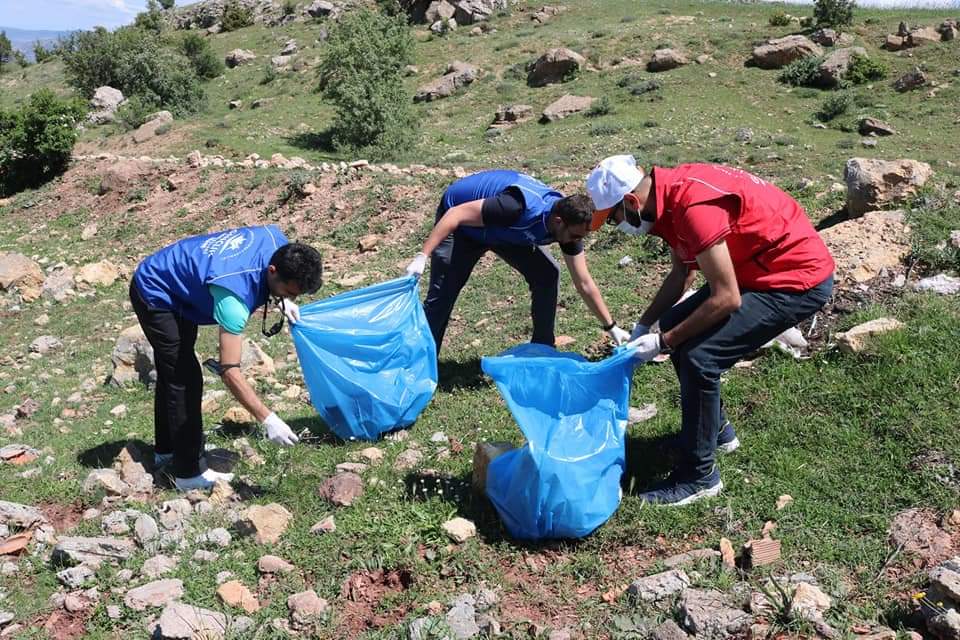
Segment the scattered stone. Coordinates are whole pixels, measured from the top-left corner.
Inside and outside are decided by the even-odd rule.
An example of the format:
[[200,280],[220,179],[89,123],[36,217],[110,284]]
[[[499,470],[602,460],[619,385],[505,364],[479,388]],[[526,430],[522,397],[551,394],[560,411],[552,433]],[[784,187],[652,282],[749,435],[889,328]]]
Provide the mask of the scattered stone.
[[360,451],[360,456],[367,460],[372,465],[378,464],[383,460],[384,456],[383,451],[376,447],[369,447]]
[[97,88],[93,96],[89,102],[90,110],[88,117],[88,121],[96,125],[107,124],[116,120],[116,112],[120,105],[125,101],[123,94],[120,90],[107,86],[102,86]]
[[859,124],[859,133],[862,135],[873,135],[884,136],[895,135],[897,132],[889,125],[877,119],[870,117],[864,117]]
[[792,610],[796,612],[805,618],[812,621],[822,619],[824,613],[832,606],[832,602],[831,598],[820,590],[817,586],[804,582],[799,582],[793,590],[792,599]]
[[457,517],[444,523],[442,527],[446,534],[453,540],[458,543],[462,543],[471,538],[475,537],[477,532],[475,524],[471,521],[461,517]]
[[630,585],[626,591],[631,598],[645,602],[657,602],[681,592],[690,586],[691,582],[686,573],[680,569],[676,569],[636,579]]
[[108,535],[118,536],[128,534],[131,529],[127,523],[127,517],[125,511],[114,511],[106,516],[101,523],[101,527],[103,532]]
[[57,578],[60,583],[69,589],[81,589],[90,581],[95,577],[95,572],[87,566],[83,565],[78,566],[65,569],[57,573]]
[[163,555],[158,555],[150,558],[145,561],[141,569],[141,575],[147,578],[155,579],[174,570],[178,561],[174,558]]
[[933,173],[929,164],[907,159],[891,161],[862,158],[852,158],[845,164],[844,177],[847,188],[847,209],[850,216],[855,216],[901,202],[916,194],[917,189],[924,186]]
[[905,326],[902,322],[891,318],[879,318],[861,324],[836,335],[837,343],[840,350],[846,353],[861,353],[867,350],[870,338],[888,332],[901,329]]
[[837,44],[840,35],[834,30],[829,28],[820,28],[811,34],[810,39],[817,44],[824,46],[831,47]]
[[420,451],[411,448],[400,453],[395,459],[394,468],[399,471],[402,471],[412,469],[419,465],[424,455]]
[[120,477],[135,493],[151,493],[153,489],[153,478],[147,471],[143,461],[145,457],[134,442],[128,442],[115,458],[113,465],[114,470],[118,472]]
[[257,55],[250,51],[238,48],[231,51],[225,56],[225,63],[227,67],[234,68],[251,62],[256,59]]
[[666,558],[663,562],[664,566],[670,569],[674,569],[695,566],[699,563],[704,562],[712,564],[718,563],[721,558],[721,553],[713,549],[698,549]]
[[682,53],[673,49],[659,49],[654,51],[651,58],[647,64],[647,70],[651,72],[659,72],[671,70],[690,63],[689,59]]
[[577,96],[566,94],[552,103],[544,110],[541,118],[541,122],[546,123],[557,121],[590,108],[595,99],[588,96]]
[[477,444],[474,454],[473,463],[472,483],[474,490],[478,493],[483,494],[487,485],[487,476],[489,464],[495,459],[501,455],[515,448],[513,444],[505,442],[481,442]]
[[59,350],[63,345],[61,340],[53,336],[44,335],[37,338],[32,341],[29,346],[29,352],[43,355],[55,350]]
[[784,494],[779,497],[776,502],[776,510],[779,511],[785,508],[793,503],[794,499],[789,494]]
[[905,211],[877,211],[869,212],[858,218],[844,222],[822,230],[820,234],[834,258],[837,265],[837,280],[850,280],[856,283],[865,282],[877,276],[885,269],[897,268],[910,251],[910,230],[905,221]]
[[[72,267],[65,266],[55,270],[48,274],[41,288],[41,292],[44,297],[51,298],[55,301],[60,302],[64,302],[74,295],[74,284],[76,273]],[[44,321],[41,326],[47,324]]]
[[0,448],[0,463],[12,464],[16,466],[22,466],[33,462],[39,458],[40,452],[24,444],[11,444]]
[[329,607],[328,603],[325,599],[321,598],[313,591],[305,591],[288,597],[287,604],[290,614],[291,623],[296,627],[303,627],[315,621],[326,613]]
[[128,559],[135,549],[134,543],[126,539],[103,537],[68,537],[60,539],[54,548],[51,558],[54,564],[70,565],[77,564],[85,564],[93,568],[97,568],[105,561],[115,563]]
[[232,541],[232,535],[224,528],[216,528],[200,535],[197,539],[197,544],[208,544],[223,548],[228,547]]
[[172,113],[168,111],[164,110],[150,115],[144,123],[133,132],[132,136],[135,143],[139,144],[150,141],[155,137],[164,133],[169,130],[174,120]]
[[527,84],[531,87],[542,87],[551,84],[563,82],[570,79],[586,65],[586,59],[576,52],[566,48],[555,48],[549,50],[534,62],[527,76]]
[[898,92],[904,93],[910,91],[920,88],[927,84],[927,78],[923,71],[918,66],[915,69],[899,77],[893,84],[893,88]]
[[657,415],[657,409],[656,404],[650,403],[642,405],[641,407],[630,407],[628,413],[628,424],[635,424],[649,420]]
[[288,66],[292,60],[292,56],[288,55],[279,55],[271,57],[271,64],[273,68],[279,70],[284,68]]
[[75,277],[75,281],[79,284],[107,287],[112,285],[120,276],[119,268],[107,259],[102,261],[85,265],[80,268]]
[[124,597],[124,602],[126,606],[137,611],[142,611],[152,607],[163,607],[183,596],[183,582],[178,579],[161,579],[129,590]]
[[265,555],[260,558],[258,562],[258,571],[262,574],[289,573],[295,569],[295,566],[281,558],[273,555]]
[[369,234],[361,237],[358,242],[358,247],[361,252],[369,252],[375,250],[380,243],[381,238],[375,234]]
[[650,631],[650,640],[685,640],[689,638],[688,634],[671,619],[667,619],[659,625]]
[[941,273],[935,276],[924,278],[917,282],[914,287],[916,291],[932,292],[941,295],[954,295],[960,293],[960,278]]
[[0,253],[0,290],[7,291],[15,288],[25,302],[32,302],[40,297],[45,278],[39,264],[22,254],[16,253]]
[[161,640],[221,640],[226,635],[227,623],[226,615],[178,602],[172,602],[166,606],[160,617],[157,629],[157,634]]
[[334,516],[331,515],[326,517],[314,525],[311,529],[311,533],[318,534],[332,533],[336,531],[336,526]]
[[721,538],[719,544],[722,562],[723,566],[728,569],[736,569],[736,555],[733,547],[731,541],[726,538]]
[[230,110],[234,110],[242,108],[243,104],[243,100],[232,100],[228,102],[228,107]]
[[224,423],[245,424],[253,423],[255,418],[245,409],[239,406],[235,406],[228,409],[225,413],[222,420]]
[[44,313],[37,316],[34,320],[34,325],[42,327],[48,325],[50,319],[48,314]]
[[868,57],[867,51],[861,47],[850,47],[836,50],[829,54],[820,65],[818,71],[819,75],[818,78],[820,86],[829,87],[836,87],[843,81],[852,62],[855,56],[864,57]]
[[633,263],[633,259],[629,256],[623,256],[618,262],[618,267],[622,268],[626,267]]
[[506,127],[528,121],[533,118],[533,107],[529,105],[519,104],[513,104],[515,105],[499,106],[496,112],[492,126],[497,127]]
[[248,613],[254,613],[260,609],[260,604],[258,600],[249,589],[240,582],[236,580],[231,580],[220,585],[216,592],[218,597],[228,606],[237,608],[241,608]]
[[204,550],[197,550],[192,557],[192,561],[199,563],[211,563],[216,562],[219,558],[219,554],[210,551]]
[[272,358],[255,342],[249,338],[245,338],[242,346],[241,369],[244,376],[257,378],[271,376],[276,373],[276,367]]
[[158,513],[161,526],[168,531],[177,530],[182,530],[185,526],[187,518],[192,514],[193,509],[189,501],[183,498],[163,502],[158,509]]
[[363,483],[361,477],[355,473],[349,472],[344,472],[327,479],[319,488],[319,495],[326,500],[338,506],[350,506],[363,492]]
[[446,623],[452,633],[454,638],[458,640],[463,640],[475,637],[480,633],[480,629],[476,622],[475,600],[471,594],[465,594],[454,599],[451,603],[451,607],[445,617]]
[[459,89],[472,83],[480,77],[480,69],[472,65],[456,61],[449,65],[445,73],[441,78],[420,87],[414,97],[414,102],[427,102],[451,96]]
[[755,65],[764,69],[778,69],[800,59],[810,56],[819,56],[823,54],[822,48],[806,37],[801,35],[793,35],[777,39],[770,40],[765,44],[754,48],[751,61]]
[[715,590],[688,589],[681,595],[680,610],[684,627],[691,633],[699,637],[726,637],[742,633],[751,625],[751,616],[743,611],[734,607],[726,595]]
[[110,382],[118,387],[133,382],[140,382],[147,385],[155,383],[156,375],[153,350],[138,323],[125,329],[120,333],[111,355],[113,370]]
[[106,612],[109,619],[114,620],[119,620],[122,616],[122,609],[117,605],[108,605],[106,608]]
[[332,14],[336,11],[336,7],[333,3],[326,0],[315,0],[306,8],[306,12],[313,18],[320,18],[328,16]]
[[286,529],[293,517],[289,511],[279,504],[272,503],[264,506],[256,505],[248,508],[237,523],[238,528],[246,535],[254,535],[257,544],[275,544]]
[[940,528],[932,514],[921,509],[910,509],[897,514],[892,522],[889,530],[891,544],[897,548],[901,548],[904,553],[917,556],[928,564],[933,564],[949,557],[954,549],[950,534]]
[[113,469],[98,469],[90,472],[85,480],[82,487],[84,493],[91,494],[101,491],[105,491],[108,495],[115,495],[119,496],[124,495],[130,492],[130,486],[125,483]]
[[771,564],[780,559],[781,553],[781,541],[769,538],[765,538],[758,540],[751,540],[744,544],[743,549],[744,568],[754,568]]

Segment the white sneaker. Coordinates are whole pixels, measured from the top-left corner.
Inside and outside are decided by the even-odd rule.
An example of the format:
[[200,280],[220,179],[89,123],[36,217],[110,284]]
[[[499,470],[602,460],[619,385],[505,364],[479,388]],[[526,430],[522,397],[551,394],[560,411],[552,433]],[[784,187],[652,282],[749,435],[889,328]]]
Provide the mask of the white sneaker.
[[209,469],[207,469],[197,476],[190,478],[174,478],[174,484],[177,489],[184,492],[196,489],[206,490],[211,489],[218,480],[229,482],[233,480],[235,474],[229,473],[222,473]]

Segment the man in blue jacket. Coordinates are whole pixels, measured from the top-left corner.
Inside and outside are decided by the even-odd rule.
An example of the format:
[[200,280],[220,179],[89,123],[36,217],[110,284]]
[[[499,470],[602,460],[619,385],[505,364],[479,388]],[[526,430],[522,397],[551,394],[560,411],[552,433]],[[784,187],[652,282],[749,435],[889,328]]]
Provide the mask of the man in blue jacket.
[[321,285],[322,269],[320,253],[306,244],[290,243],[275,225],[229,230],[187,238],[167,247],[144,259],[137,268],[130,286],[130,299],[141,326],[153,349],[157,375],[155,398],[155,466],[172,465],[175,486],[182,491],[209,488],[219,479],[230,481],[233,476],[207,469],[201,454],[203,445],[201,405],[203,377],[194,349],[199,325],[219,325],[220,375],[235,398],[265,427],[269,440],[288,447],[299,440],[288,425],[265,406],[241,374],[242,332],[253,310],[263,306],[263,333],[269,337],[281,331],[283,319],[267,330],[267,305],[275,302],[291,324],[299,320],[299,310],[293,299],[302,294],[314,293]]
[[407,273],[419,277],[424,272],[427,256],[431,256],[430,280],[424,309],[439,352],[452,309],[473,268],[486,251],[491,250],[524,276],[531,292],[532,342],[553,346],[555,342],[554,328],[559,285],[559,265],[544,246],[558,242],[575,288],[603,328],[618,345],[627,342],[630,334],[616,325],[587,267],[582,241],[592,228],[594,211],[591,200],[585,195],[564,196],[547,185],[525,174],[508,170],[488,170],[457,180],[445,191],[436,215],[435,226],[418,254],[407,268]]

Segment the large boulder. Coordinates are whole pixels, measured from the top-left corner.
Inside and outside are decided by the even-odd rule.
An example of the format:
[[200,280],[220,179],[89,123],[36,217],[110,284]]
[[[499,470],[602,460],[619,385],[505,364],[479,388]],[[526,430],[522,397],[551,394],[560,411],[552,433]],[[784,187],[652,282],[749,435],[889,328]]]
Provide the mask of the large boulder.
[[6,291],[16,289],[24,301],[30,302],[40,297],[45,278],[40,266],[33,260],[22,254],[16,253],[0,253],[0,290]]
[[474,82],[480,76],[480,69],[472,65],[463,62],[455,61],[448,66],[444,75],[436,80],[420,87],[414,97],[414,102],[427,102],[451,96],[459,89]]
[[438,21],[445,21],[455,17],[456,7],[445,0],[434,0],[427,8],[425,14],[425,19],[427,23],[432,24]]
[[305,11],[313,18],[320,18],[328,16],[332,14],[336,11],[336,6],[332,3],[325,0],[316,0],[306,7]]
[[590,108],[595,99],[588,96],[576,96],[569,94],[563,96],[546,107],[541,118],[541,122],[546,123],[553,122]]
[[878,276],[882,270],[898,268],[910,251],[910,230],[905,221],[905,211],[871,211],[858,218],[835,225],[820,232],[836,263],[836,274],[839,281],[861,283]]
[[867,57],[867,53],[865,49],[861,47],[853,47],[840,49],[834,51],[826,57],[819,67],[819,84],[826,87],[834,87],[838,86],[845,76],[855,56]]
[[0,500],[0,525],[11,526],[22,529],[27,529],[42,524],[46,523],[46,519],[42,512],[36,507]]
[[97,568],[104,562],[119,563],[128,559],[136,550],[135,544],[129,540],[119,538],[99,537],[66,537],[59,540],[53,550],[51,558],[53,563],[65,565],[84,564],[93,568]]
[[751,61],[755,65],[764,69],[778,69],[800,59],[814,55],[819,56],[823,54],[822,48],[805,36],[799,35],[794,35],[771,40],[764,44],[754,48]]
[[659,49],[654,51],[650,60],[647,65],[648,72],[658,72],[670,70],[684,65],[689,64],[689,59],[682,53],[673,49]]
[[144,143],[163,133],[168,130],[172,124],[174,119],[172,113],[166,110],[162,110],[148,116],[146,121],[133,132],[133,138],[135,143]]
[[156,382],[156,373],[153,349],[146,338],[139,324],[124,329],[120,334],[111,355],[112,364],[114,368],[110,380],[113,385],[122,386],[132,382],[139,382],[149,385]]
[[540,87],[565,81],[581,69],[586,63],[585,58],[578,53],[566,48],[555,48],[548,51],[535,61],[528,74],[527,84],[532,87]]
[[863,158],[852,158],[845,164],[844,177],[847,188],[847,210],[850,217],[859,216],[866,212],[897,205],[916,193],[918,188],[922,187],[933,174],[930,164],[913,160],[903,159],[891,161]]
[[461,25],[467,25],[483,21],[489,20],[497,10],[506,8],[508,3],[507,0],[458,0],[455,4],[456,10],[454,16],[457,23]]
[[911,31],[907,38],[910,47],[916,47],[940,42],[942,40],[941,33],[931,27],[922,27]]
[[88,120],[94,124],[103,124],[114,122],[116,118],[116,112],[119,107],[124,101],[123,93],[119,90],[109,86],[100,86],[95,92],[89,103],[90,109]]
[[237,48],[237,49],[232,50],[226,55],[225,60],[226,66],[232,68],[250,63],[258,57],[252,51]]
[[897,92],[904,93],[924,86],[927,82],[926,74],[918,67],[911,71],[901,76],[893,83],[893,87]]

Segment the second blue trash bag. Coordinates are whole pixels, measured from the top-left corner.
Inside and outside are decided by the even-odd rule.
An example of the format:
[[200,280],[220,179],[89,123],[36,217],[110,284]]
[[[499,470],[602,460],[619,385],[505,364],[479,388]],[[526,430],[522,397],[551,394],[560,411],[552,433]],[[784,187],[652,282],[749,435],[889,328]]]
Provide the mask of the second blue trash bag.
[[634,349],[622,349],[603,361],[591,363],[579,355],[536,344],[523,344],[508,350],[496,357],[482,358],[482,370],[492,377],[527,440],[524,446],[500,455],[489,464],[486,491],[511,535],[520,539],[580,538],[589,534],[611,517],[619,505],[622,493],[620,483],[625,466],[625,431],[628,413]]
[[301,321],[292,326],[292,334],[312,404],[329,427],[341,438],[375,440],[386,432],[411,425],[432,398],[438,382],[436,348],[419,299],[416,278],[405,277],[336,295],[301,307]]

